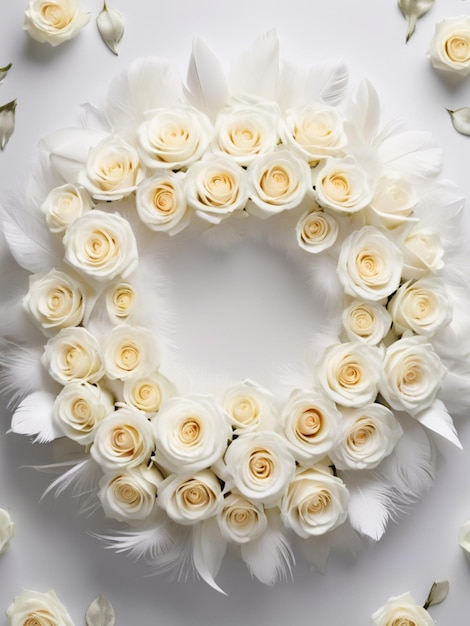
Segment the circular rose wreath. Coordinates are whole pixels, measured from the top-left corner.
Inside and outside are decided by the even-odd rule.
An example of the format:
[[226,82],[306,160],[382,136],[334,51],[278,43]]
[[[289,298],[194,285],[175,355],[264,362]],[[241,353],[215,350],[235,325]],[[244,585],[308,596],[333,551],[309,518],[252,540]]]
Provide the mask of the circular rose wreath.
[[[404,131],[397,122],[383,124],[376,92],[366,80],[349,93],[345,66],[319,64],[305,70],[280,62],[277,37],[268,32],[235,61],[227,77],[214,55],[199,41],[195,42],[185,86],[169,62],[156,58],[139,60],[112,82],[102,108],[83,107],[83,127],[63,130],[41,140],[39,169],[22,200],[8,204],[2,212],[3,231],[13,259],[2,278],[3,387],[15,404],[11,430],[47,442],[62,436],[76,443],[82,455],[51,487],[59,492],[70,485],[113,519],[126,524],[124,530],[103,537],[117,549],[148,558],[156,569],[184,574],[189,563],[212,587],[228,544],[235,547],[253,575],[270,584],[293,566],[292,540],[300,541],[302,554],[320,568],[331,547],[362,535],[379,540],[389,520],[418,498],[431,483],[434,470],[433,438],[460,445],[451,417],[469,405],[469,294],[463,269],[459,217],[463,204],[451,183],[438,179],[442,156],[428,133]],[[311,272],[315,287],[328,305],[330,323],[313,355],[297,367],[288,384],[274,393],[249,380],[196,390],[176,362],[165,328],[163,296],[158,284],[158,259],[163,241],[189,227],[212,233],[232,228],[249,235],[269,222],[273,238]]]

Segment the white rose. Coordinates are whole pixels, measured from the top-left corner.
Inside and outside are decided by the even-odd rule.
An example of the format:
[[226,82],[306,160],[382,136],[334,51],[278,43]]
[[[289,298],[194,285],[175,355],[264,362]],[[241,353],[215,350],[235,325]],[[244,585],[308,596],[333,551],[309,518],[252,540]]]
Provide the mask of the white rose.
[[392,319],[385,306],[377,303],[358,300],[353,300],[344,310],[342,314],[342,322],[347,338],[351,341],[361,340],[371,345],[375,345],[379,344],[391,328]]
[[82,322],[85,312],[86,301],[84,288],[78,281],[63,272],[53,269],[46,274],[35,274],[30,276],[29,283],[29,289],[23,300],[24,309],[36,326],[40,328],[46,336],[51,336],[57,331],[65,328],[78,326]]
[[271,103],[236,103],[221,110],[218,115],[215,123],[217,148],[232,157],[239,165],[247,166],[260,155],[274,150],[279,140],[277,129],[279,110],[277,106]]
[[337,273],[346,293],[352,296],[368,300],[377,301],[385,299],[397,289],[400,283],[403,260],[402,254],[395,244],[377,229],[371,226],[367,226],[355,231],[344,241],[338,258]]
[[281,125],[280,133],[283,142],[294,149],[297,153],[311,165],[315,165],[319,160],[328,156],[335,157],[343,156],[346,143],[346,137],[343,126],[343,118],[338,110],[328,105],[321,103],[314,103],[306,106],[299,111],[288,111],[285,119]]
[[152,421],[153,432],[156,442],[155,458],[157,463],[169,471],[177,473],[186,472],[195,472],[209,467],[222,458],[232,434],[231,428],[222,409],[208,396],[171,397],[161,408],[158,414]]
[[390,409],[378,403],[372,403],[358,409],[343,409],[342,418],[339,424],[339,438],[335,447],[330,453],[330,457],[337,469],[371,469],[377,467],[382,460],[392,452],[396,444],[403,434],[403,430]]
[[65,385],[55,400],[52,414],[53,420],[63,434],[69,438],[83,445],[87,445],[93,441],[95,430],[99,422],[114,411],[114,400],[112,395],[105,389],[99,386],[84,382],[85,383],[70,383]]
[[296,235],[299,246],[308,252],[316,254],[330,248],[336,241],[338,236],[339,230],[338,222],[333,216],[326,212],[318,209],[309,210],[301,216],[296,226]]
[[51,590],[45,593],[29,590],[24,590],[16,596],[8,608],[6,614],[9,619],[9,626],[74,626],[73,622],[65,607],[59,600],[54,590]]
[[441,362],[433,347],[423,336],[403,337],[387,348],[383,366],[383,373],[380,385],[380,392],[392,408],[406,411],[412,415],[416,415],[433,403],[440,388],[447,370]]
[[378,386],[382,369],[382,360],[379,350],[363,342],[350,342],[337,344],[327,347],[317,368],[316,375],[319,385],[329,398],[340,405],[350,407],[359,407],[375,400],[378,392]]
[[136,308],[136,294],[132,285],[127,282],[118,282],[109,286],[106,291],[105,298],[105,304],[108,315],[112,323],[117,325],[127,322],[132,316]]
[[251,502],[242,495],[234,491],[226,496],[223,502],[223,506],[218,514],[217,518],[222,536],[227,540],[240,544],[247,543],[261,536],[267,527],[267,518],[264,512],[264,508],[261,504]]
[[191,474],[171,474],[160,484],[157,502],[166,512],[169,517],[178,523],[184,525],[191,525],[217,515],[222,508],[224,500],[219,479],[212,471],[207,469]]
[[415,282],[409,281],[401,286],[390,301],[388,307],[393,320],[395,330],[399,335],[410,329],[417,334],[431,336],[439,329],[449,323],[452,318],[452,310],[444,282],[436,278],[423,278]]
[[118,136],[109,136],[99,142],[90,149],[84,168],[79,172],[78,181],[91,195],[95,200],[110,201],[119,200],[128,196],[135,190],[142,177],[142,173],[138,153],[134,148]]
[[373,195],[373,189],[367,173],[351,158],[344,159],[326,159],[325,163],[316,171],[315,186],[317,200],[320,206],[340,212],[349,214],[357,212],[368,205]]
[[136,208],[140,218],[145,225],[152,230],[175,235],[186,227],[190,219],[185,199],[182,176],[169,172],[163,172],[146,179],[138,186],[136,194]]
[[32,38],[41,43],[48,43],[53,46],[56,46],[75,37],[78,33],[90,20],[90,13],[84,12],[81,3],[77,0],[30,0],[27,9],[25,10],[24,29]]
[[109,378],[122,380],[147,374],[157,369],[160,361],[160,354],[155,342],[153,333],[149,330],[142,327],[123,324],[112,329],[104,340],[102,354],[105,371]]
[[262,503],[267,507],[276,506],[295,473],[295,459],[287,447],[284,437],[274,432],[251,432],[242,434],[230,444],[224,458],[229,483],[234,485],[240,493],[253,502]]
[[63,385],[74,382],[83,382],[96,383],[103,377],[104,373],[100,353],[99,345],[95,337],[84,328],[64,329],[46,343],[43,360],[52,378]]
[[157,504],[157,488],[163,482],[163,477],[156,467],[139,466],[131,469],[122,469],[117,474],[106,475],[100,480],[98,496],[106,516],[110,518],[129,523],[143,521],[150,517],[155,511]]
[[96,429],[94,441],[90,449],[90,453],[94,460],[102,467],[105,472],[115,472],[122,468],[130,469],[149,462],[154,448],[154,439],[151,424],[145,415],[130,407],[122,406],[99,423]]
[[248,199],[248,191],[246,183],[246,174],[243,168],[236,163],[232,158],[224,155],[208,155],[206,158],[192,165],[188,170],[184,180],[185,192],[188,205],[193,209],[200,218],[212,223],[217,224],[234,212],[244,209]]
[[222,401],[223,406],[229,421],[236,433],[267,429],[272,425],[274,418],[274,412],[273,397],[270,391],[249,380],[246,380],[241,383],[233,386],[225,390]]
[[98,210],[93,210],[74,221],[67,230],[63,239],[65,250],[65,259],[73,267],[98,281],[110,280],[119,275],[125,278],[136,268],[138,261],[138,255],[136,239],[129,222],[118,214],[111,214]]
[[0,554],[2,554],[6,549],[10,541],[14,534],[14,525],[12,521],[9,512],[3,509],[0,509]]
[[459,532],[459,546],[464,550],[466,554],[470,555],[470,520],[466,520],[461,526]]
[[470,72],[470,16],[466,15],[461,15],[454,17],[446,18],[436,25],[435,32],[430,44],[428,55],[434,68],[453,72],[466,77]]
[[286,493],[281,502],[281,518],[286,526],[293,529],[296,534],[303,538],[322,535],[342,524],[347,519],[349,499],[349,492],[341,479],[319,467],[298,469],[295,477],[291,482]]
[[259,218],[266,218],[286,210],[295,208],[301,204],[311,186],[311,175],[309,165],[285,149],[265,154],[256,159],[247,169],[247,174],[250,198],[252,203],[248,208],[249,212]]
[[213,136],[213,128],[207,116],[194,107],[181,105],[168,109],[159,109],[152,111],[148,119],[137,128],[137,140],[142,161],[148,168],[167,168],[175,170],[185,168],[203,156]]
[[126,379],[123,386],[123,397],[125,402],[139,410],[149,414],[154,414],[158,412],[163,402],[166,402],[171,396],[175,395],[175,390],[174,386],[168,379],[158,372],[154,372],[141,377]]
[[443,258],[444,254],[444,250],[441,244],[439,235],[433,232],[423,229],[416,228],[407,233],[404,238],[401,245],[404,259],[402,274],[403,278],[408,279],[416,279],[421,277],[428,272],[435,273],[442,269],[444,266]]
[[45,214],[47,224],[51,232],[57,233],[65,231],[68,226],[79,217],[93,208],[93,202],[87,191],[82,187],[70,183],[55,188],[50,191],[45,200],[40,207],[41,211]]
[[391,598],[371,616],[371,626],[435,626],[435,622],[427,611],[422,606],[418,605],[410,593],[405,593],[399,596]]
[[296,460],[301,464],[310,466],[321,460],[330,452],[336,441],[339,422],[341,415],[334,402],[315,391],[306,391],[296,390],[290,396],[284,407],[281,417],[284,435],[292,445],[292,452]]
[[388,229],[393,229],[407,222],[413,221],[417,221],[417,217],[412,217],[413,212],[418,200],[417,195],[412,185],[406,179],[384,176],[377,182],[374,195],[367,210],[367,222],[378,227],[384,227]]

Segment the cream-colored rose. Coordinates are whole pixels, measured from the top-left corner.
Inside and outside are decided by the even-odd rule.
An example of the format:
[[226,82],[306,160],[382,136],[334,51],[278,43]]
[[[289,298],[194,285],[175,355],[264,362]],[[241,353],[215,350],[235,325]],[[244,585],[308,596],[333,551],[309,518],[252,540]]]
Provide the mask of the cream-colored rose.
[[290,396],[284,407],[281,417],[284,435],[292,446],[292,452],[297,462],[305,466],[311,466],[324,458],[331,451],[337,439],[339,422],[341,415],[333,402],[315,390],[309,391],[296,390]]
[[454,17],[446,18],[436,25],[435,32],[430,44],[428,55],[434,68],[448,71],[456,73],[462,76],[467,76],[470,72],[470,16],[466,15],[462,15]]
[[191,525],[217,515],[223,506],[224,500],[219,479],[211,470],[206,469],[198,472],[182,474],[171,474],[159,485],[158,498],[157,502],[166,512],[169,517],[178,523],[184,525]]
[[295,473],[295,459],[286,445],[285,437],[273,432],[251,432],[242,434],[230,444],[224,458],[229,484],[235,486],[239,492],[252,502],[262,503],[267,507],[275,506],[283,495]]
[[423,278],[416,281],[409,281],[400,287],[388,304],[388,309],[392,317],[395,330],[399,335],[408,330],[412,330],[416,334],[431,336],[438,330],[449,323],[452,318],[452,309],[445,285],[439,278]]
[[93,441],[95,430],[99,422],[109,415],[114,412],[114,399],[110,392],[99,386],[84,382],[80,383],[75,382],[65,385],[57,397],[54,403],[52,416],[54,422],[63,434],[69,438],[83,445],[87,445]]
[[341,479],[331,474],[321,466],[303,469],[299,468],[294,479],[290,483],[287,492],[281,502],[281,518],[286,526],[293,529],[296,534],[303,538],[322,535],[342,524],[347,519],[349,499],[349,492]]
[[226,540],[241,544],[247,543],[261,536],[267,527],[267,518],[262,505],[258,503],[253,503],[236,491],[232,491],[224,499],[222,508],[217,517],[221,534]]
[[272,393],[266,389],[249,380],[246,380],[227,389],[223,393],[222,403],[230,423],[236,434],[244,432],[268,429],[272,426],[275,416],[275,412]]
[[218,115],[215,123],[217,148],[231,157],[240,165],[247,166],[255,160],[258,156],[274,150],[279,141],[277,129],[279,116],[279,110],[276,104],[258,102],[253,104],[245,102],[239,103],[237,102],[221,110]]
[[308,252],[316,254],[330,248],[336,242],[339,231],[338,223],[334,216],[317,208],[313,210],[309,210],[301,216],[296,226],[296,235],[299,246]]
[[212,138],[214,130],[207,116],[197,109],[191,106],[178,105],[170,109],[163,108],[152,111],[148,119],[141,124],[137,130],[137,139],[142,162],[149,168],[167,168],[175,170],[185,168],[203,156]]
[[171,472],[179,473],[186,472],[195,472],[209,467],[222,458],[228,443],[232,437],[232,432],[223,410],[209,396],[196,395],[192,396],[170,398],[161,408],[158,414],[152,420],[152,427],[156,443],[155,462]]
[[9,626],[74,626],[73,622],[65,607],[59,600],[54,590],[51,590],[45,593],[29,590],[24,590],[16,596],[8,608],[6,614],[9,620]]
[[160,361],[160,354],[153,333],[149,330],[142,327],[123,324],[112,329],[103,342],[103,362],[106,374],[111,379],[124,380],[128,378],[142,376],[154,371],[158,368]]
[[139,466],[134,468],[121,470],[117,473],[111,475],[107,474],[100,480],[98,496],[106,516],[116,520],[130,523],[143,521],[149,518],[155,512],[157,504],[157,488],[163,482],[163,477],[157,468],[153,466]]
[[6,549],[10,541],[14,534],[14,525],[12,521],[9,512],[3,509],[0,509],[0,554],[2,554]]
[[83,327],[70,329],[64,329],[48,341],[44,349],[43,361],[53,379],[64,385],[74,382],[82,382],[97,383],[104,375],[99,345],[95,337]]
[[404,237],[400,247],[403,253],[404,260],[402,274],[403,278],[408,279],[417,279],[428,273],[436,273],[444,267],[443,257],[444,251],[438,234],[424,229],[416,228],[408,232]]
[[118,136],[109,136],[102,140],[90,149],[84,168],[79,172],[78,181],[90,194],[96,200],[109,201],[120,200],[130,195],[136,188],[142,177],[142,172],[138,153],[134,148]]
[[348,407],[359,407],[374,401],[378,392],[378,386],[382,368],[382,359],[379,350],[363,342],[347,342],[333,345],[326,348],[316,371],[316,378],[321,388],[330,399],[340,405]]
[[142,182],[137,188],[136,197],[136,207],[140,218],[145,225],[152,230],[175,235],[186,227],[190,219],[190,215],[187,208],[184,192],[182,175],[171,172],[160,172]]
[[73,267],[94,279],[100,281],[107,281],[119,276],[124,278],[134,271],[138,262],[138,256],[137,245],[134,233],[128,221],[117,214],[111,214],[95,209],[74,221],[66,231],[63,241],[65,249],[65,259]]
[[130,407],[122,406],[99,423],[95,432],[94,442],[90,449],[90,453],[94,460],[102,467],[104,471],[112,473],[124,468],[128,469],[149,463],[154,447],[154,439],[151,424],[144,414]]
[[353,300],[344,310],[342,316],[342,324],[347,337],[351,341],[363,341],[371,345],[375,345],[379,344],[391,328],[392,319],[386,308],[382,305],[375,302],[370,302],[359,300]]
[[40,208],[45,215],[47,224],[51,232],[57,233],[65,231],[68,226],[85,213],[89,211],[93,208],[93,202],[87,191],[82,187],[70,183],[55,188],[50,191]]
[[24,29],[32,38],[41,43],[48,43],[52,46],[56,46],[75,37],[79,32],[90,20],[90,13],[84,11],[80,0],[30,0],[27,9],[25,10],[24,25]]
[[359,211],[368,205],[373,195],[373,189],[367,173],[351,158],[343,159],[327,159],[320,167],[316,173],[315,182],[315,190],[318,203],[322,206],[342,213],[351,214]]
[[247,174],[251,203],[247,210],[258,218],[267,218],[282,211],[295,208],[301,204],[311,185],[311,175],[309,165],[287,150],[281,150],[262,155],[248,167]]
[[188,170],[184,180],[185,192],[188,205],[193,209],[200,218],[216,225],[236,211],[240,211],[245,208],[248,198],[248,189],[246,183],[246,171],[230,157],[223,155],[208,155],[206,158],[192,165]]
[[328,157],[340,157],[344,155],[344,148],[346,144],[346,137],[343,126],[343,117],[337,109],[322,103],[312,103],[297,111],[288,111],[285,119],[281,125],[280,133],[283,143],[294,149],[296,153],[313,166],[321,159]]
[[458,536],[459,545],[464,551],[466,554],[470,555],[470,519],[464,522],[461,526],[459,530],[459,538]]
[[371,224],[375,226],[389,229],[393,229],[406,223],[406,222],[417,221],[418,218],[413,216],[413,212],[418,200],[416,192],[410,182],[405,179],[396,177],[384,176],[376,183],[375,192],[367,210],[367,223]]
[[163,402],[175,395],[175,388],[172,382],[157,371],[141,377],[126,379],[123,386],[123,397],[125,402],[139,410],[152,415],[158,412]]
[[120,281],[109,286],[106,291],[105,300],[106,309],[109,317],[112,323],[117,325],[125,323],[129,321],[135,311],[137,303],[137,297],[133,287],[130,283]]
[[76,280],[63,272],[53,269],[46,274],[34,274],[29,277],[29,289],[23,300],[24,309],[36,326],[40,328],[46,336],[51,336],[61,329],[78,326],[82,322],[85,312],[86,299],[84,287]]
[[367,226],[355,231],[344,241],[338,258],[337,273],[346,293],[352,296],[367,300],[378,301],[385,299],[397,289],[400,283],[403,261],[402,254],[392,241],[377,229],[371,226]]
[[339,437],[336,445],[330,453],[330,457],[337,469],[371,469],[377,467],[382,460],[391,453],[404,432],[390,409],[378,403],[372,403],[357,409],[343,409],[339,427]]
[[435,622],[427,611],[422,606],[418,605],[410,593],[405,593],[399,596],[391,598],[371,616],[371,626],[435,626]]
[[392,408],[406,411],[414,416],[430,406],[434,401],[439,391],[446,373],[446,369],[441,362],[433,347],[424,337],[419,336],[403,337],[387,348],[383,366],[383,373],[380,383],[380,392]]

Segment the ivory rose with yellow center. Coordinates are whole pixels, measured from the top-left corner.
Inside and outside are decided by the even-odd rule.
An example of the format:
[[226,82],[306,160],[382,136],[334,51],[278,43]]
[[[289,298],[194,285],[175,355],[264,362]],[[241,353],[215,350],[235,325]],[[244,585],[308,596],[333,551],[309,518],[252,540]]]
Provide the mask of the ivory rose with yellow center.
[[443,257],[444,253],[440,238],[438,234],[427,229],[422,229],[417,227],[406,233],[399,245],[403,253],[403,266],[402,275],[404,279],[416,279],[420,278],[429,272],[435,274],[444,267]]
[[93,203],[91,198],[87,191],[82,187],[69,183],[51,190],[40,207],[41,211],[45,214],[47,224],[50,231],[55,233],[62,232],[79,217],[93,208]]
[[96,383],[103,377],[104,373],[98,341],[86,328],[78,328],[64,329],[46,343],[43,358],[43,362],[52,378],[63,385],[74,382],[83,382]]
[[417,222],[418,218],[412,215],[419,199],[416,192],[410,182],[403,178],[387,176],[383,176],[376,184],[374,195],[367,210],[367,222],[378,227],[386,228],[391,230],[408,222]]
[[453,72],[466,77],[470,72],[470,16],[466,15],[461,15],[444,19],[436,25],[435,32],[430,44],[428,55],[434,68]]
[[326,159],[315,173],[315,191],[317,200],[320,206],[343,213],[350,214],[355,213],[365,208],[373,197],[373,188],[366,172],[351,158],[344,159]]
[[127,404],[150,415],[154,415],[159,411],[162,404],[171,397],[175,395],[175,388],[172,382],[159,372],[152,372],[144,376],[135,378],[133,377],[126,379],[124,382],[122,393],[124,400]]
[[359,300],[353,300],[343,311],[341,320],[347,338],[351,341],[355,341],[359,340],[372,345],[377,345],[384,339],[391,327],[392,319],[385,306],[375,302],[370,302]]
[[156,370],[160,361],[160,354],[156,344],[154,334],[149,330],[143,327],[124,324],[112,329],[103,342],[102,358],[106,374],[109,378],[122,380],[147,374]]
[[148,178],[138,186],[136,194],[136,208],[140,218],[147,227],[154,231],[165,232],[171,235],[175,235],[187,226],[190,216],[188,211],[184,192],[182,175],[166,172],[156,172],[154,176]]
[[137,297],[133,287],[129,282],[120,281],[112,284],[107,288],[105,296],[105,304],[108,315],[112,323],[117,325],[125,323],[130,320],[135,310]]
[[399,596],[392,597],[371,616],[371,626],[435,626],[436,622],[431,617],[428,611],[421,606],[417,604],[411,594],[407,592]]
[[73,622],[65,607],[59,600],[54,590],[51,590],[45,593],[29,590],[23,590],[14,599],[8,608],[6,614],[9,620],[9,626],[74,626]]
[[223,393],[222,403],[230,423],[236,434],[244,432],[268,429],[273,424],[275,417],[275,411],[272,393],[266,389],[249,380],[246,380],[227,389]]
[[309,210],[301,216],[296,226],[296,235],[299,246],[308,252],[316,254],[324,251],[333,246],[337,239],[339,232],[339,226],[337,221],[334,216],[322,210],[317,209]]
[[30,0],[27,9],[25,10],[24,29],[32,38],[41,43],[48,43],[54,47],[76,36],[79,32],[90,20],[90,13],[84,11],[80,0]]
[[236,491],[231,491],[224,499],[223,506],[219,513],[217,518],[222,536],[229,541],[239,544],[247,543],[259,537],[267,529],[267,518],[262,505],[258,503],[253,503]]

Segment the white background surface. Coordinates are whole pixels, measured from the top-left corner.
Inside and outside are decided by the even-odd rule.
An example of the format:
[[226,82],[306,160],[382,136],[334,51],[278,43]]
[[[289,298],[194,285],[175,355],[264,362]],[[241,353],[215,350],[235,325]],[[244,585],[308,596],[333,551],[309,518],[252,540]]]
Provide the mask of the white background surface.
[[[434,579],[449,579],[451,590],[447,600],[431,612],[441,625],[467,624],[470,613],[470,565],[457,545],[458,527],[470,514],[470,424],[458,423],[464,453],[450,449],[440,458],[435,486],[413,512],[398,524],[392,524],[381,542],[368,548],[356,559],[334,556],[324,576],[310,571],[299,556],[292,580],[269,588],[251,579],[242,562],[228,557],[217,580],[230,594],[224,598],[201,582],[171,583],[163,577],[145,577],[145,567],[104,549],[85,530],[99,527],[100,520],[76,516],[76,504],[67,496],[56,501],[50,496],[39,500],[51,477],[20,467],[48,458],[25,438],[5,434],[10,418],[3,408],[0,440],[0,507],[9,509],[16,524],[16,535],[7,553],[0,558],[0,614],[23,587],[44,591],[54,588],[79,626],[90,601],[101,593],[107,595],[115,607],[118,625],[159,624],[163,626],[259,624],[284,625],[297,618],[299,623],[358,626],[369,623],[370,614],[390,596],[408,591],[422,601]],[[38,139],[49,132],[76,123],[76,106],[85,101],[99,103],[112,76],[137,56],[158,55],[173,58],[185,76],[193,35],[200,35],[225,64],[257,36],[274,27],[280,38],[282,56],[300,64],[344,58],[355,76],[367,76],[375,86],[388,110],[405,118],[412,129],[431,130],[444,151],[444,176],[455,181],[465,197],[470,198],[469,166],[470,138],[455,133],[445,109],[470,105],[470,77],[458,83],[435,73],[425,55],[437,21],[450,16],[470,12],[468,0],[440,0],[420,22],[408,45],[404,45],[405,22],[394,0],[181,0],[175,3],[152,0],[115,0],[112,4],[124,14],[127,26],[119,57],[114,57],[103,45],[93,23],[102,1],[84,0],[94,18],[77,39],[55,48],[33,42],[22,31],[24,1],[3,2],[0,13],[0,67],[12,61],[13,68],[0,90],[1,104],[18,97],[17,129],[0,160],[0,197],[3,202],[12,188],[20,188],[29,172]],[[199,357],[202,365],[229,369],[231,374],[244,375],[242,364],[249,363],[249,375],[270,376],[268,369],[291,346],[296,346],[308,325],[311,300],[291,266],[268,250],[249,250],[234,256],[224,271],[208,256],[192,248],[177,260],[174,277],[180,300],[182,349]],[[226,332],[228,314],[244,322]],[[191,327],[191,309],[196,317]]]

